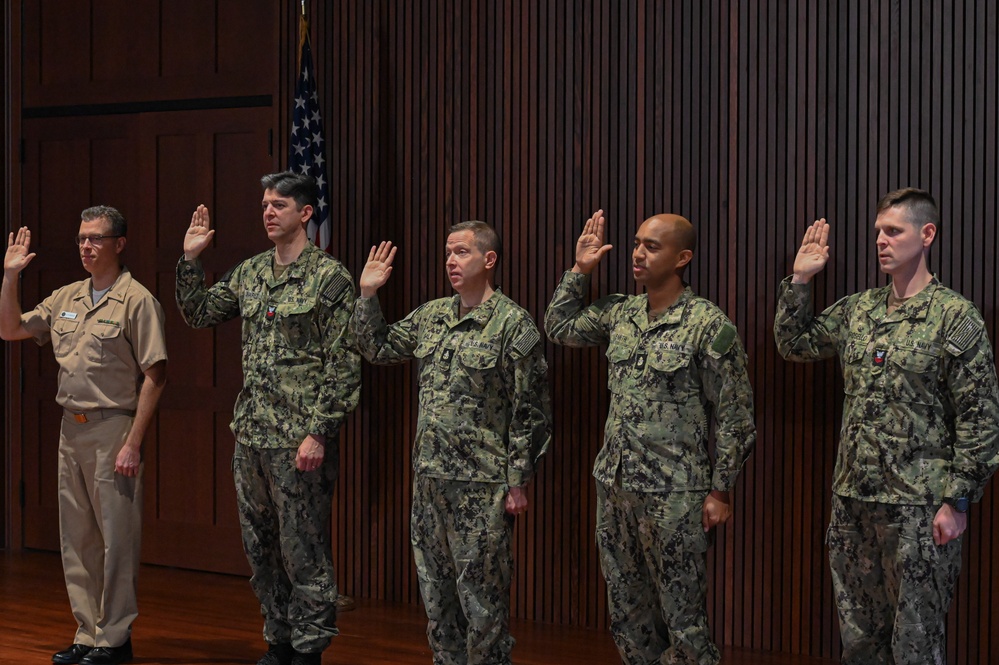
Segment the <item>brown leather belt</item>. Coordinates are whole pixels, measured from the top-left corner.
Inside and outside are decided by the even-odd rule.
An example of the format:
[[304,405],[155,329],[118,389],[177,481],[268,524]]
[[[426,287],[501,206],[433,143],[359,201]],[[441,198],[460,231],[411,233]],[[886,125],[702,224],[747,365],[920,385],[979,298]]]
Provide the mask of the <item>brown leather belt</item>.
[[135,414],[135,410],[121,409],[100,409],[83,412],[76,412],[68,409],[64,409],[64,417],[69,420],[82,424],[93,421],[102,420],[117,416],[126,416],[133,417]]

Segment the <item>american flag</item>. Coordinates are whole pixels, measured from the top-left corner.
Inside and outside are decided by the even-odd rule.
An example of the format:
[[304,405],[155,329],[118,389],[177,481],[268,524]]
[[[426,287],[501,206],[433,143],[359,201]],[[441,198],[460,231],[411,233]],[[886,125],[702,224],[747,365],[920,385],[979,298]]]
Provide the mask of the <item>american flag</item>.
[[319,206],[308,223],[307,230],[310,239],[321,248],[329,252],[331,236],[331,223],[329,217],[329,195],[322,121],[312,57],[307,18],[303,15],[300,22],[300,72],[296,85],[288,164],[289,170],[313,176],[319,185]]

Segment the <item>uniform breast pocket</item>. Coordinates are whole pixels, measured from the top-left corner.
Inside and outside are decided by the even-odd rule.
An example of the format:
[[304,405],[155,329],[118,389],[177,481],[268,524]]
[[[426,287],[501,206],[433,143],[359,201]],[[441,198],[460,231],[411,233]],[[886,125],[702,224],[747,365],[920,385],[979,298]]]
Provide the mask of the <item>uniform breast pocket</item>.
[[[418,364],[419,381],[421,386],[428,385],[432,385],[435,372],[435,359],[441,355],[439,351],[441,344],[441,335],[435,332],[418,338],[417,344],[413,351],[413,356],[417,360]],[[446,364],[442,368],[446,369]]]
[[941,354],[930,349],[896,347],[888,352],[889,374],[887,380],[886,390],[890,399],[921,404],[932,404],[939,391],[940,368],[942,361]]
[[300,349],[308,348],[311,344],[314,336],[317,332],[314,328],[314,303],[286,306],[278,306],[275,314],[277,319],[276,324],[278,328],[278,342],[289,348]]
[[664,352],[650,352],[648,359],[648,368],[645,374],[646,388],[650,397],[657,400],[675,402],[684,402],[696,388],[694,378],[692,354],[672,351]]
[[73,349],[77,330],[80,324],[78,320],[58,319],[52,325],[52,333],[51,337],[53,345],[54,353],[56,357],[63,357],[69,354]]
[[499,354],[497,350],[490,350],[470,348],[464,348],[459,351],[458,358],[464,373],[468,378],[471,389],[476,392],[485,389],[498,364]]
[[626,385],[631,375],[631,364],[632,349],[623,345],[610,343],[605,355],[608,361],[608,388],[613,392],[620,392],[622,386]]
[[414,357],[419,360],[422,361],[432,354],[436,350],[439,345],[439,339],[421,339],[413,352]]
[[872,376],[870,371],[865,368],[863,364],[866,361],[873,364],[873,358],[868,359],[866,344],[861,340],[856,340],[848,343],[843,351],[842,359],[844,383],[844,392],[849,395],[857,395],[864,394],[869,391],[868,382]]
[[261,316],[262,304],[260,300],[245,300],[240,303],[240,316],[242,319],[241,334],[243,347],[248,346],[258,337],[265,332],[263,324],[265,319]]
[[120,326],[103,324],[93,328],[91,332],[92,339],[88,351],[88,358],[92,361],[105,363],[114,358],[120,358],[127,350],[122,348],[125,344]]

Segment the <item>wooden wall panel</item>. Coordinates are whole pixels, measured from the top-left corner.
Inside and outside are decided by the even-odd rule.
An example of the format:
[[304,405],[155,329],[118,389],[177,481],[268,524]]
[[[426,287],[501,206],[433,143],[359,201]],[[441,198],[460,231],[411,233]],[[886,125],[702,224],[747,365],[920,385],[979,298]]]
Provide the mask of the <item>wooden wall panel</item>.
[[[22,273],[22,304],[31,309],[58,287],[81,279],[82,270],[73,238],[78,232],[81,211],[112,190],[118,195],[109,199],[127,218],[137,212],[133,174],[137,171],[127,149],[127,129],[118,123],[95,121],[85,133],[71,123],[50,121],[44,128],[36,122],[27,122],[24,127],[25,157],[23,169],[30,181],[25,183],[23,224],[32,229],[32,252],[38,252],[29,269]],[[25,546],[58,549],[56,456],[61,410],[55,403],[57,367],[49,345],[39,347],[30,341],[18,345],[25,370],[22,401],[24,429],[23,437],[25,490],[24,521],[24,542]],[[37,223],[41,219],[47,220],[44,226]]]
[[[886,190],[913,183],[937,194],[946,222],[931,261],[942,280],[976,301],[996,339],[997,87],[998,9],[987,0],[830,2],[651,0],[373,0],[308,1],[331,167],[334,252],[357,277],[371,244],[385,238],[401,244],[397,268],[381,299],[390,321],[450,290],[441,265],[446,228],[462,219],[481,218],[496,224],[507,245],[499,277],[502,288],[540,320],[585,218],[598,206],[607,210],[614,249],[593,279],[593,295],[635,291],[627,271],[632,234],[643,218],[662,210],[686,214],[700,229],[700,246],[689,277],[695,290],[717,302],[738,325],[750,356],[760,442],[737,487],[735,520],[717,533],[709,558],[711,619],[717,641],[736,646],[836,657],[839,640],[823,541],[843,393],[837,364],[791,365],[778,358],[770,333],[777,283],[787,273],[803,227],[818,215],[833,220],[833,260],[814,286],[819,304],[882,282],[872,249],[872,206]],[[23,177],[12,181],[20,221],[37,228],[42,276],[23,285],[26,303],[75,278],[71,238],[79,212],[97,193],[124,206],[135,227],[137,266],[167,308],[171,353],[191,349],[190,371],[172,375],[146,473],[176,490],[186,463],[198,464],[198,492],[213,483],[213,508],[180,493],[147,535],[147,553],[168,564],[201,565],[168,548],[188,527],[167,527],[180,513],[206,528],[235,518],[225,447],[230,396],[238,387],[238,323],[198,332],[179,324],[170,296],[180,228],[196,202],[212,204],[220,236],[205,262],[213,278],[261,247],[257,226],[258,174],[283,164],[297,33],[297,2],[90,2],[43,0],[12,4],[11,17],[23,17],[23,88],[14,89],[11,127],[19,127],[21,107],[37,115],[56,109],[68,118],[29,122]],[[515,614],[532,620],[606,628],[606,601],[593,539],[595,499],[590,469],[601,440],[608,401],[603,353],[548,346],[557,436],[531,490],[532,510],[516,527]],[[361,406],[340,435],[341,474],[333,520],[341,588],[355,595],[418,603],[407,529],[416,410],[413,369],[365,367]],[[961,581],[949,620],[950,663],[990,663],[999,658],[999,527],[999,494],[992,487],[972,514]],[[51,357],[22,344],[27,390],[14,427],[26,440],[53,441],[55,370]],[[117,110],[193,99],[269,95],[271,107],[205,116],[163,113],[81,120],[89,105],[118,104]],[[54,463],[43,446],[24,461],[28,504],[43,513],[54,506]],[[238,535],[230,527],[200,541],[208,553],[237,561]],[[50,542],[44,521],[24,520],[24,544]],[[113,156],[125,153],[133,169],[117,167]],[[119,182],[99,177],[122,171]]]
[[[12,524],[8,507],[8,497],[13,496],[13,486],[20,487],[20,473],[15,474],[11,472],[12,467],[7,460],[13,456],[11,443],[5,437],[0,450],[0,548],[8,547],[12,539],[10,531]],[[0,210],[5,215],[9,214],[10,197],[8,184],[12,174],[12,163],[10,147],[10,135],[7,129],[10,123],[9,118],[7,94],[3,105],[4,131],[0,132],[0,153],[3,157],[0,163]],[[6,84],[12,62],[10,51],[11,44],[7,31],[3,30],[0,34],[0,68],[4,73],[3,78]],[[8,388],[6,380],[0,383],[0,399],[4,405],[3,413],[5,421],[9,422],[13,419],[20,420],[19,414],[13,413],[15,407],[8,398]],[[0,376],[7,377],[13,368],[7,353],[0,353]],[[3,18],[6,25],[8,10],[5,6]]]
[[[787,274],[804,226],[819,215],[833,221],[833,260],[815,287],[819,304],[883,282],[873,252],[873,206],[883,192],[912,183],[936,194],[946,222],[931,262],[942,280],[977,302],[994,338],[996,327],[996,172],[997,9],[986,1],[739,2],[559,0],[368,2],[344,0],[336,3],[309,2],[333,186],[334,251],[357,276],[370,244],[387,238],[401,245],[395,272],[380,298],[391,321],[427,300],[449,294],[440,251],[450,223],[481,218],[496,224],[507,246],[500,274],[501,287],[539,319],[563,269],[568,268],[580,224],[598,206],[607,210],[614,249],[593,280],[593,295],[635,291],[627,271],[632,234],[643,218],[662,210],[684,213],[700,228],[700,245],[689,277],[695,290],[720,304],[738,325],[750,356],[760,442],[738,485],[735,520],[717,533],[709,558],[711,618],[717,640],[737,646],[836,657],[839,640],[823,541],[843,394],[837,364],[789,365],[776,354],[771,331],[778,282]],[[594,485],[589,473],[606,416],[605,365],[600,351],[570,351],[548,345],[557,437],[532,489],[533,509],[516,527],[515,613],[536,620],[606,627],[604,590],[593,544]],[[412,371],[366,367],[361,407],[342,438],[343,471],[336,510],[337,560],[347,592],[394,600],[417,601],[408,537],[409,456],[416,423]],[[964,572],[950,617],[950,663],[991,662],[999,657],[999,573],[991,562],[999,552],[997,494],[992,488],[972,514]]]
[[[82,208],[103,201],[120,208],[130,223],[127,263],[135,276],[159,298],[167,316],[170,377],[158,418],[145,440],[146,519],[143,556],[145,561],[229,572],[245,572],[230,469],[232,437],[228,430],[232,405],[241,384],[238,322],[200,333],[184,325],[174,304],[174,271],[190,216],[198,202],[210,205],[218,234],[205,264],[211,280],[267,245],[259,220],[259,175],[276,170],[274,135],[285,94],[278,92],[285,79],[278,67],[288,59],[279,48],[284,2],[146,2],[46,0],[14,4],[4,23],[24,51],[14,80],[25,84],[11,95],[10,126],[24,142],[25,156],[11,187],[28,202],[9,217],[7,227],[30,226],[39,255],[23,278],[22,300],[29,308],[57,287],[83,277],[72,241]],[[60,410],[54,403],[56,369],[49,350],[22,343],[10,347],[18,367],[25,366],[25,388],[8,431],[26,500],[23,510],[15,510],[15,546],[57,549],[55,456]]]
[[276,0],[173,0],[164,3],[157,0],[40,0],[23,3],[24,79],[24,106],[29,107],[63,107],[70,105],[144,104],[196,99],[272,95],[278,78],[279,56],[275,37],[281,3]]
[[[202,257],[210,283],[245,258],[268,247],[259,215],[260,175],[275,168],[275,158],[268,152],[271,109],[235,109],[189,113],[140,114],[136,142],[142,161],[142,179],[147,215],[157,223],[150,229],[153,236],[145,245],[151,277],[166,313],[168,348],[171,354],[170,380],[160,404],[160,445],[147,449],[146,480],[155,493],[156,515],[147,517],[147,533],[144,539],[144,559],[151,562],[227,572],[248,571],[242,551],[231,472],[234,439],[228,428],[236,395],[242,385],[239,321],[232,321],[208,330],[193,330],[183,322],[174,300],[175,266],[182,252],[183,236],[198,203],[209,206],[216,235]],[[192,550],[191,541],[203,544]]]
[[[213,330],[195,331],[184,324],[174,303],[174,273],[192,210],[201,202],[211,207],[216,237],[203,261],[212,281],[247,256],[268,246],[259,222],[259,175],[274,170],[276,161],[268,152],[272,110],[245,109],[28,120],[25,126],[25,207],[22,222],[32,229],[32,249],[39,254],[23,275],[22,304],[29,309],[56,288],[84,277],[72,238],[77,232],[80,210],[99,201],[118,207],[129,221],[129,242],[125,260],[134,277],[158,296],[166,315],[170,375],[157,420],[144,439],[146,506],[143,559],[150,562],[228,572],[245,572],[230,467],[234,439],[227,428],[242,379],[238,322],[225,324]],[[26,493],[24,546],[58,550],[56,511],[56,447],[61,410],[54,404],[56,367],[49,347],[19,344],[26,370],[23,444]]]

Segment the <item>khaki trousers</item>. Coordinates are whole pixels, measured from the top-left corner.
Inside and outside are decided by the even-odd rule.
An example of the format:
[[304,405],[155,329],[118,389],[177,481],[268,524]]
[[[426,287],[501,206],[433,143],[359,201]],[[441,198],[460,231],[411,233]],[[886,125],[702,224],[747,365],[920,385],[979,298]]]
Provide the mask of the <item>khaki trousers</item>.
[[72,611],[79,625],[73,642],[91,646],[118,647],[129,638],[132,624],[137,615],[136,586],[140,554],[142,502],[141,480],[142,466],[137,477],[127,478],[114,472],[115,460],[131,428],[133,418],[123,415],[81,424],[65,416],[62,421],[58,458],[60,535],[65,581]]

